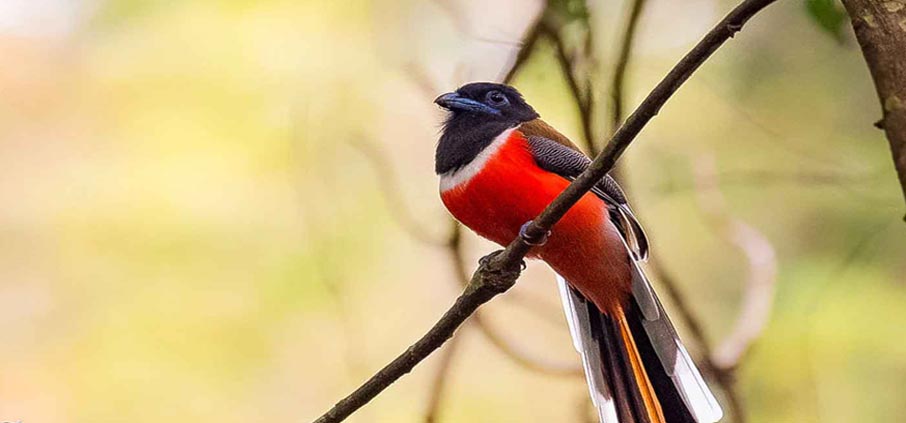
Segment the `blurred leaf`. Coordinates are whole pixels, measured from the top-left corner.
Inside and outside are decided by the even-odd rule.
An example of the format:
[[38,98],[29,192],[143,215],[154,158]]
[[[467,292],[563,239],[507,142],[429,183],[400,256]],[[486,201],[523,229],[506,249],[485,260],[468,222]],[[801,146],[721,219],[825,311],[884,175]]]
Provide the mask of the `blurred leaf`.
[[118,0],[102,2],[99,6],[92,17],[91,22],[93,26],[104,28],[114,27],[130,20],[144,16],[154,12],[156,8],[160,5],[158,2],[142,0]]
[[590,16],[585,0],[552,0],[549,10],[554,14],[557,19],[562,20],[562,24],[567,24],[577,20],[587,22]]
[[835,38],[838,42],[842,42],[843,38],[842,31],[847,18],[847,14],[839,4],[834,0],[806,0],[806,9],[813,22],[820,26],[820,28]]

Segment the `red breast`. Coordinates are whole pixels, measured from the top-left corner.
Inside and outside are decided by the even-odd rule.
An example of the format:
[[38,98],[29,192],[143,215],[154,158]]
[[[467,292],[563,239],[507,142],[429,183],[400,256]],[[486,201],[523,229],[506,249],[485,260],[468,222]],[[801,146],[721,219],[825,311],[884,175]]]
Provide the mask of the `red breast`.
[[[454,217],[480,235],[503,246],[515,239],[521,226],[538,215],[570,182],[564,178],[540,168],[534,160],[525,137],[517,128],[505,131],[497,137],[466,166],[441,176],[441,199]],[[530,257],[542,259],[601,308],[607,310],[626,298],[630,284],[629,262],[619,234],[609,219],[605,203],[593,194],[588,193],[554,227],[546,245],[532,249]]]

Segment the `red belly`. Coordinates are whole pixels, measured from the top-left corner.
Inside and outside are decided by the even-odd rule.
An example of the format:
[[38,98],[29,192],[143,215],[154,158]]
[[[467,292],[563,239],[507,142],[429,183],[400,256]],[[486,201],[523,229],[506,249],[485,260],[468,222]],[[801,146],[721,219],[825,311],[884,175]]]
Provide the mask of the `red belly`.
[[[480,172],[466,182],[441,193],[442,200],[454,217],[481,236],[504,246],[515,239],[521,226],[538,215],[570,183],[566,179],[538,167],[524,138],[518,131],[514,131],[505,144],[489,159]],[[532,250],[530,257],[542,259],[604,311],[627,299],[631,280],[628,256],[617,231],[609,219],[604,202],[590,192],[584,196],[554,227],[547,243]]]

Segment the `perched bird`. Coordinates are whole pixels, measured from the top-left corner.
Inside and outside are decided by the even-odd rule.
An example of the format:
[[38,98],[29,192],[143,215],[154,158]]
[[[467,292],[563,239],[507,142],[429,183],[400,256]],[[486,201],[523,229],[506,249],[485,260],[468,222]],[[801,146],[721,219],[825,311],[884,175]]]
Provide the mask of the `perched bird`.
[[[608,175],[577,202],[552,229],[548,237],[534,245],[527,257],[544,260],[557,274],[567,318],[576,348],[581,355],[591,395],[602,423],[646,422],[717,422],[722,416],[721,409],[677,335],[653,289],[639,265],[647,258],[648,242],[619,185]],[[526,223],[535,217],[589,165],[590,161],[571,141],[545,122],[514,87],[492,83],[471,83],[435,99],[435,103],[449,111],[436,151],[435,171],[439,176],[442,202],[456,219],[479,235],[504,246],[518,236]]]

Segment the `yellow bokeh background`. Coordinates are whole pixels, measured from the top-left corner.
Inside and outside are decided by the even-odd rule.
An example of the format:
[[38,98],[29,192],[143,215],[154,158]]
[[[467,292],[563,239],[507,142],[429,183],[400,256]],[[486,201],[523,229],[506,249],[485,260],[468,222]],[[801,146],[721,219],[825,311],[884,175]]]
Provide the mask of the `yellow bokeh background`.
[[[10,0],[0,14],[0,422],[311,421],[421,335],[459,293],[445,250],[415,239],[395,222],[400,207],[434,238],[444,238],[450,222],[438,199],[432,154],[443,116],[430,97],[465,82],[499,78],[539,4],[525,1],[311,1]],[[906,241],[902,200],[883,133],[871,127],[881,114],[867,70],[851,34],[836,42],[810,21],[800,2],[781,2],[760,15],[699,71],[647,127],[622,161],[632,200],[653,241],[655,253],[675,276],[715,344],[732,329],[746,272],[746,259],[709,226],[693,194],[691,165],[698,156],[714,158],[729,212],[761,231],[775,247],[779,267],[775,304],[767,328],[738,372],[739,389],[752,422],[819,422],[900,421],[906,417],[903,387],[906,373]],[[579,422],[586,390],[581,379],[532,373],[501,354],[472,326],[465,327],[448,377],[441,422]],[[646,8],[627,82],[632,107],[733,3],[713,0],[651,1]],[[576,361],[549,271],[533,262],[513,295],[537,299],[534,312],[507,295],[488,305],[488,320],[531,355],[569,363]],[[577,117],[549,46],[543,44],[514,82],[548,122],[578,139]],[[351,422],[414,422],[423,420],[437,357],[432,357],[354,416]],[[603,69],[612,66],[623,3],[592,2]],[[469,266],[496,247],[468,234]],[[394,197],[386,194],[386,175],[396,180]],[[370,153],[386,158],[376,170]]]

